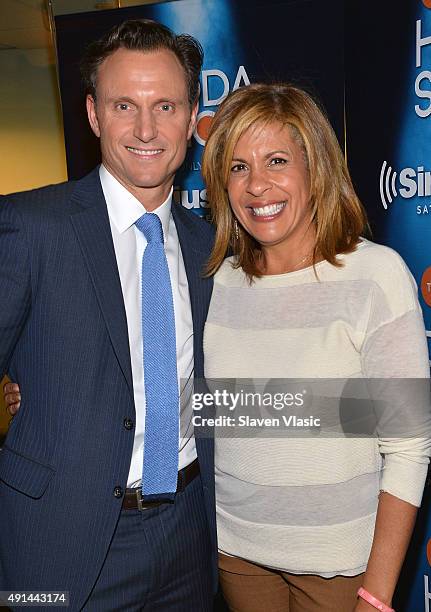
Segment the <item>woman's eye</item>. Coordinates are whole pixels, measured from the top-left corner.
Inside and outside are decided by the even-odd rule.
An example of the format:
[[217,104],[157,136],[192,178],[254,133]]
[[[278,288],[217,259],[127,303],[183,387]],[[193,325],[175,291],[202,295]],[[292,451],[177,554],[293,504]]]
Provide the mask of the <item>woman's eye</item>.
[[287,161],[287,160],[283,158],[279,158],[275,157],[270,160],[270,165],[281,165],[286,163]]
[[246,165],[244,164],[235,164],[235,165],[231,167],[231,172],[238,172],[242,171],[246,169]]

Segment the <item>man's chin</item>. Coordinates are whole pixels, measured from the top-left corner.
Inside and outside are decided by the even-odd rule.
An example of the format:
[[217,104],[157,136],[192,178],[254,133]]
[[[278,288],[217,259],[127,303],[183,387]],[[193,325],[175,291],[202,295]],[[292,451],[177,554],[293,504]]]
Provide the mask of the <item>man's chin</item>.
[[127,188],[142,190],[147,190],[163,189],[168,182],[168,180],[153,176],[137,176],[129,176],[127,182],[123,183]]

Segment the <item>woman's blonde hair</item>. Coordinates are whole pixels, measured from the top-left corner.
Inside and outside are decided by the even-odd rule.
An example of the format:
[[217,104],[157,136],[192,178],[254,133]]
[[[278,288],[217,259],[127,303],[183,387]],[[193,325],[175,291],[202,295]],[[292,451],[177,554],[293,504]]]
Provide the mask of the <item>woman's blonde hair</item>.
[[316,242],[313,257],[313,264],[319,256],[334,265],[341,265],[335,255],[353,251],[367,225],[365,212],[354,190],[344,158],[333,130],[327,118],[309,94],[296,86],[281,84],[254,84],[239,89],[229,95],[221,105],[212,123],[203,156],[202,171],[216,229],[215,245],[207,265],[207,274],[215,274],[229,251],[235,255],[235,267],[241,267],[250,279],[261,275],[258,264],[261,253],[260,244],[240,226],[235,232],[234,217],[229,203],[227,188],[234,149],[240,137],[252,126],[263,126],[275,122],[289,127],[292,136],[301,146],[309,173],[311,213],[316,230]]

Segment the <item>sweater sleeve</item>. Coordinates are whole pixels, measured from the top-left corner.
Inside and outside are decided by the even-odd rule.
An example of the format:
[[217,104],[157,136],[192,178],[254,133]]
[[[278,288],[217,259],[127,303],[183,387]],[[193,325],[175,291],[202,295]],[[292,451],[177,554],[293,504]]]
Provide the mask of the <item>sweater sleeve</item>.
[[416,506],[420,506],[431,450],[431,422],[428,349],[422,314],[418,300],[416,284],[406,265],[398,255],[388,249],[381,266],[376,277],[366,336],[362,349],[362,370],[368,381],[377,414],[377,432],[380,451],[384,458],[384,465],[380,489]]

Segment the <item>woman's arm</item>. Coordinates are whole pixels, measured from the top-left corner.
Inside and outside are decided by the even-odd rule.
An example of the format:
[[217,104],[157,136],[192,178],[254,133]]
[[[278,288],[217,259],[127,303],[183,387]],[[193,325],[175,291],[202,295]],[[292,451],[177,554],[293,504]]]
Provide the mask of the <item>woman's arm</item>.
[[[426,478],[431,445],[431,412],[430,408],[428,348],[421,310],[417,298],[417,289],[413,278],[401,258],[392,251],[381,252],[380,267],[375,273],[376,283],[366,337],[361,353],[363,375],[367,378],[377,413],[377,430],[379,449],[384,459],[374,536],[369,559],[363,581],[363,588],[383,603],[390,606],[411,537]],[[375,608],[359,597],[355,612],[375,612]]]
[[[371,552],[363,582],[363,587],[371,594],[382,602],[391,607],[393,595],[409,543],[415,522],[417,511],[417,507],[386,492],[381,492],[380,494],[373,542]],[[362,599],[358,599],[358,603],[355,609],[356,612],[376,611],[376,609]]]

